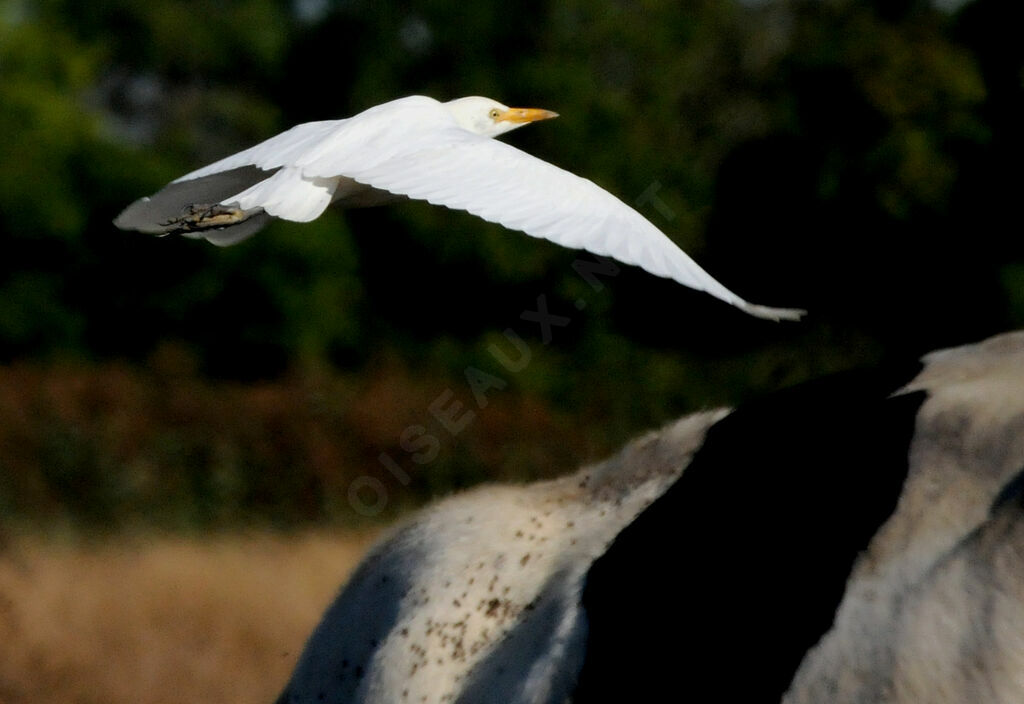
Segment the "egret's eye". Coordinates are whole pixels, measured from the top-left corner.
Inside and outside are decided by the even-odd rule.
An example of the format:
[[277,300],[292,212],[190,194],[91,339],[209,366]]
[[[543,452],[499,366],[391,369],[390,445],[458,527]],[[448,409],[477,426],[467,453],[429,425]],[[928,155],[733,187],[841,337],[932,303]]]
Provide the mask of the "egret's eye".
[[489,111],[489,117],[494,120],[496,120],[501,116],[501,112],[498,108],[494,108]]

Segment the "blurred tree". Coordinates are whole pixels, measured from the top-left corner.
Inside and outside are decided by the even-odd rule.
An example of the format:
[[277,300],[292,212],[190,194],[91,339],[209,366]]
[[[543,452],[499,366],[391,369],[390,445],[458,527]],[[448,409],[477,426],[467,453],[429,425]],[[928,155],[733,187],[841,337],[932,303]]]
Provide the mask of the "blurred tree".
[[[576,417],[597,453],[636,431],[696,407],[727,402],[831,370],[975,338],[1024,324],[1024,249],[1014,215],[1024,115],[1021,3],[975,0],[952,12],[921,0],[856,2],[852,0],[531,0],[525,3],[375,2],[368,0],[98,1],[0,0],[0,300],[0,361],[65,356],[142,362],[171,347],[195,359],[200,372],[223,378],[279,378],[291,368],[357,374],[392,365],[417,379],[456,384],[471,365],[499,372],[488,350],[510,327],[531,347],[531,360],[506,391]],[[737,292],[761,303],[808,307],[812,316],[801,325],[771,325],[628,267],[596,293],[573,271],[574,252],[508,232],[467,215],[416,203],[326,215],[311,225],[278,223],[244,245],[227,249],[118,232],[109,223],[123,205],[195,167],[303,121],[339,117],[414,92],[445,99],[474,93],[559,110],[561,119],[511,136],[512,143],[597,182],[635,206]],[[520,315],[541,296],[572,321],[549,346]],[[474,470],[447,459],[446,481],[465,484]]]

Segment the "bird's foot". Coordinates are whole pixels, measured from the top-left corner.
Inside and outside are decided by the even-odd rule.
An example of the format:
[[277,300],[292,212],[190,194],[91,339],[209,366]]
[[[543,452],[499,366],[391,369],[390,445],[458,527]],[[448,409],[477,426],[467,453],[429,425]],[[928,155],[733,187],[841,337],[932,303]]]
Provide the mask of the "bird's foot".
[[247,219],[252,213],[233,207],[216,204],[191,204],[184,207],[181,215],[171,219],[161,224],[178,232],[192,232],[205,230],[213,228],[222,228],[237,224]]

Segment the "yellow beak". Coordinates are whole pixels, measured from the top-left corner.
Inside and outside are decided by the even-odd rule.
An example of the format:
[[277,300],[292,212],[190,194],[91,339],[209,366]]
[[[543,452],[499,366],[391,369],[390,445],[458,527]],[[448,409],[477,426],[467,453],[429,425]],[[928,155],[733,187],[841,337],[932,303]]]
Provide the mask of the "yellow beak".
[[516,123],[526,123],[558,117],[558,113],[548,110],[532,108],[510,108],[495,118],[495,122],[506,121]]

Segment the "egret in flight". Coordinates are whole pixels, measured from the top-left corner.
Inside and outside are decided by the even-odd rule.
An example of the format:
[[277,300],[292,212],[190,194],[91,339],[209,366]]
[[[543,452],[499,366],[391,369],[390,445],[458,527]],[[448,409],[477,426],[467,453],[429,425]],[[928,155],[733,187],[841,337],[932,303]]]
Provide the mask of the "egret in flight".
[[558,116],[552,111],[509,107],[485,97],[467,97],[442,103],[424,96],[410,96],[379,105],[347,119],[302,123],[253,147],[182,176],[152,196],[135,201],[113,221],[118,228],[162,235],[179,234],[226,246],[250,237],[274,218],[303,222],[314,220],[334,201],[348,207],[375,205],[406,197],[466,211],[514,230],[612,258],[707,293],[760,318],[797,320],[805,311],[750,304],[717,281],[636,210],[593,183],[493,138],[529,123]]

